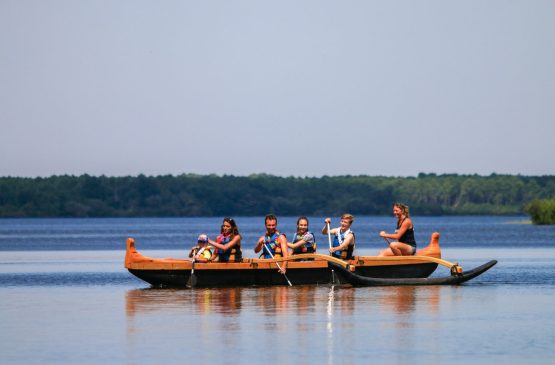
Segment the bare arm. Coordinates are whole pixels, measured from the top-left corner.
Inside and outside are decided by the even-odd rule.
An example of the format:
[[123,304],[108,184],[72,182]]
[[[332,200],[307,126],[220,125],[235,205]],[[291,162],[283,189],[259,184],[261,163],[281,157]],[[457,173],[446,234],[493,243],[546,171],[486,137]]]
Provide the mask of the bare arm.
[[210,245],[223,250],[226,251],[232,247],[236,245],[240,242],[242,236],[238,235],[234,237],[233,238],[230,242],[229,242],[224,245],[215,241],[209,240]]
[[[305,233],[305,235],[303,235],[302,239],[294,243],[290,243],[290,242],[287,243],[288,247],[293,249],[307,245],[309,242],[309,241],[313,241],[310,243],[314,243],[315,239],[314,240],[314,235],[311,233]],[[308,242],[307,240],[305,239],[308,239]]]
[[408,218],[406,219],[405,219],[396,233],[388,233],[384,231],[380,231],[380,236],[386,238],[395,240],[399,240],[404,234],[412,225],[412,221]]
[[256,247],[255,245],[254,252],[256,253],[260,252],[263,246],[265,237],[263,236],[261,236],[257,242]]
[[[322,230],[322,234],[326,235],[328,234],[328,227],[331,223],[331,219],[330,218],[326,218],[325,220],[325,224]],[[337,233],[337,229],[332,229],[330,226],[330,230],[329,232],[331,235],[335,235]]]
[[294,249],[305,245],[307,242],[303,240],[300,240],[294,243],[289,243],[288,241],[287,246],[290,248]]

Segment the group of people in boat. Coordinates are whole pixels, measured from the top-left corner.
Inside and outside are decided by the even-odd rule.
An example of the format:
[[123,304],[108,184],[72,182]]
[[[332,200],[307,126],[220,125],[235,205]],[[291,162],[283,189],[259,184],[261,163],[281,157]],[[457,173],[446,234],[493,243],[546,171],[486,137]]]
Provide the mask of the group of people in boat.
[[[315,236],[309,229],[309,219],[303,215],[297,219],[297,231],[291,241],[277,229],[278,218],[274,215],[270,214],[265,217],[265,234],[260,237],[255,245],[254,252],[267,259],[286,257],[292,255],[316,252],[316,241]],[[206,234],[199,235],[197,245],[190,250],[189,257],[198,262],[238,262],[242,261],[241,238],[238,227],[234,219],[226,217],[222,223],[220,232],[215,241],[208,238]],[[409,213],[409,206],[396,202],[393,206],[393,214],[397,219],[396,230],[392,233],[382,231],[378,234],[388,242],[388,248],[380,252],[378,256],[387,256],[414,255],[416,251],[416,243],[414,235],[414,228]],[[331,244],[328,251],[332,256],[344,260],[349,260],[353,258],[356,239],[355,234],[351,229],[354,219],[353,215],[346,213],[341,216],[339,228],[330,228],[332,219],[326,218],[321,232],[329,238]],[[287,266],[287,260],[280,267],[280,272],[285,273]]]

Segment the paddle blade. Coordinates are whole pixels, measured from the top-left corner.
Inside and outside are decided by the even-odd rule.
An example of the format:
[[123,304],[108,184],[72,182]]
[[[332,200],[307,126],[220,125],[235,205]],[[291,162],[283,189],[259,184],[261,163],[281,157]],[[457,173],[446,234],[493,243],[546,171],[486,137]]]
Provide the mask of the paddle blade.
[[197,278],[195,274],[193,273],[192,272],[187,282],[187,286],[192,288],[196,286],[197,282]]

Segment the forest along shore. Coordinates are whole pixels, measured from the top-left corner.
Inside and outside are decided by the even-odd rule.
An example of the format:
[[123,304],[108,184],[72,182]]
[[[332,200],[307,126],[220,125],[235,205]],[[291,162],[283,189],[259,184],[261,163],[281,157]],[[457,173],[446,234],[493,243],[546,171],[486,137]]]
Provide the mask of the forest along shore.
[[109,177],[84,175],[78,176],[65,175],[42,178],[0,177],[0,217],[148,217],[209,216],[257,216],[272,212],[278,215],[335,215],[346,212],[358,215],[390,215],[392,202],[399,201],[407,203],[415,215],[512,215],[525,214],[530,203],[538,199],[552,199],[555,195],[555,176],[490,175],[486,176],[448,174],[444,175],[420,174],[415,177],[350,176],[296,177],[281,177],[263,174],[245,176],[184,174],[182,175]]

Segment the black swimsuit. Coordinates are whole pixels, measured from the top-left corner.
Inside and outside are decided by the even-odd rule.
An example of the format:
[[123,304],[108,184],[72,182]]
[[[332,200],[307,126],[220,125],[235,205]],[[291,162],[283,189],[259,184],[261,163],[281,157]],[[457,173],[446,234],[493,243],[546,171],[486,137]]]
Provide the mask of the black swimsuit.
[[[406,230],[404,234],[399,238],[399,242],[407,244],[413,247],[414,248],[416,248],[416,243],[414,235],[414,226],[410,227],[412,228]],[[406,218],[405,218],[400,222],[399,222],[397,226],[397,230],[399,230],[402,224]]]

